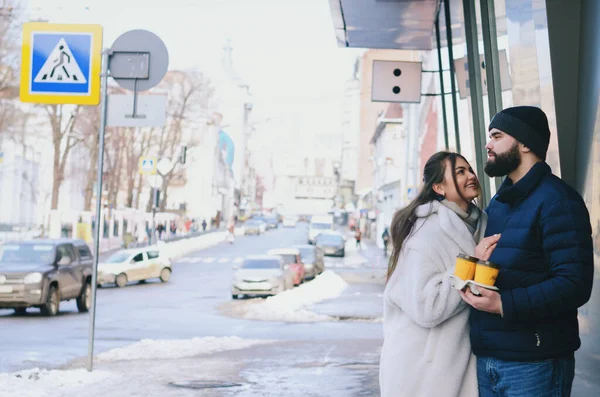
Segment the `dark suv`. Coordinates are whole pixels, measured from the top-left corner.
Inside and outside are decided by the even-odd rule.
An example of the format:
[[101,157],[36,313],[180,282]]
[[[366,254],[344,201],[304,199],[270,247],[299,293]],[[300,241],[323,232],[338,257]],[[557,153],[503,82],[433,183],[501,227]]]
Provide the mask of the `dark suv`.
[[85,241],[72,239],[44,240],[40,239],[16,242],[8,242],[0,246],[0,308],[12,308],[17,313],[25,313],[26,309],[30,307],[40,308],[42,315],[53,316],[59,312],[60,301],[66,301],[76,299],[78,310],[82,312],[88,312],[91,304],[91,284],[93,265],[93,256]]

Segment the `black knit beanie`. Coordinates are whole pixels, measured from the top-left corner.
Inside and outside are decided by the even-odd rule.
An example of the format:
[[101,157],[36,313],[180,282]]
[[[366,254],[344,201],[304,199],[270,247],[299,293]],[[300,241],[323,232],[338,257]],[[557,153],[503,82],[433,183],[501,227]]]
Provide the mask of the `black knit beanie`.
[[540,159],[545,160],[550,138],[550,132],[547,118],[544,112],[540,108],[529,106],[519,106],[505,109],[495,115],[490,123],[488,131],[494,128],[498,129],[511,136],[524,145],[532,150]]

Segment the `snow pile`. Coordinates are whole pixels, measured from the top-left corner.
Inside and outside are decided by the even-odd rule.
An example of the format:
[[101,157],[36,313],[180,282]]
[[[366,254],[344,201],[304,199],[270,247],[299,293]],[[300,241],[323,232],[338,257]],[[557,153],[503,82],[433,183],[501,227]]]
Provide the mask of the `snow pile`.
[[276,321],[301,322],[334,321],[332,317],[326,315],[322,315],[306,310],[307,307],[326,299],[333,299],[339,297],[348,285],[342,278],[332,271],[325,271],[312,281],[304,284],[296,288],[282,292],[256,304],[246,306],[247,312],[243,314],[244,318],[257,320]]
[[98,360],[103,361],[135,360],[142,359],[174,359],[231,350],[243,349],[256,345],[272,343],[272,341],[266,340],[262,340],[242,339],[233,335],[232,337],[214,337],[194,338],[190,340],[157,340],[145,339],[122,348],[117,348],[98,355]]
[[[5,396],[32,397],[47,397],[85,395],[85,388],[92,384],[102,382],[114,375],[107,372],[101,371],[88,372],[84,369],[66,370],[54,370],[48,371],[35,368],[14,373],[6,373],[0,374],[0,395]],[[60,390],[60,394],[56,393]]]
[[224,232],[213,232],[197,237],[168,242],[159,241],[158,244],[161,254],[171,259],[176,259],[184,256],[190,253],[204,249],[218,244],[224,241],[227,234]]

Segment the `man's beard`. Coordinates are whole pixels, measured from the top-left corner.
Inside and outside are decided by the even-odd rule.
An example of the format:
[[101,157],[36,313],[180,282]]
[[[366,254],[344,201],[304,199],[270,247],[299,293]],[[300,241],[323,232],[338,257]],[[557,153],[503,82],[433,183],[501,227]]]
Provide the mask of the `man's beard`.
[[487,161],[484,170],[487,175],[491,177],[505,176],[518,168],[521,163],[521,156],[517,142],[515,142],[513,146],[505,153],[499,154],[492,152],[495,156]]

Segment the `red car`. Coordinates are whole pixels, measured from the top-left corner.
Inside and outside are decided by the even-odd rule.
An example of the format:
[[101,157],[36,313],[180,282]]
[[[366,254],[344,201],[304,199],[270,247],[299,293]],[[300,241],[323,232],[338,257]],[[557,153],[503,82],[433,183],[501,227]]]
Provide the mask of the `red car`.
[[284,262],[284,266],[291,269],[294,273],[293,282],[295,286],[303,283],[305,278],[305,268],[303,263],[301,257],[299,249],[295,248],[283,248],[281,249],[274,249],[269,251],[267,255],[276,255],[281,256]]

